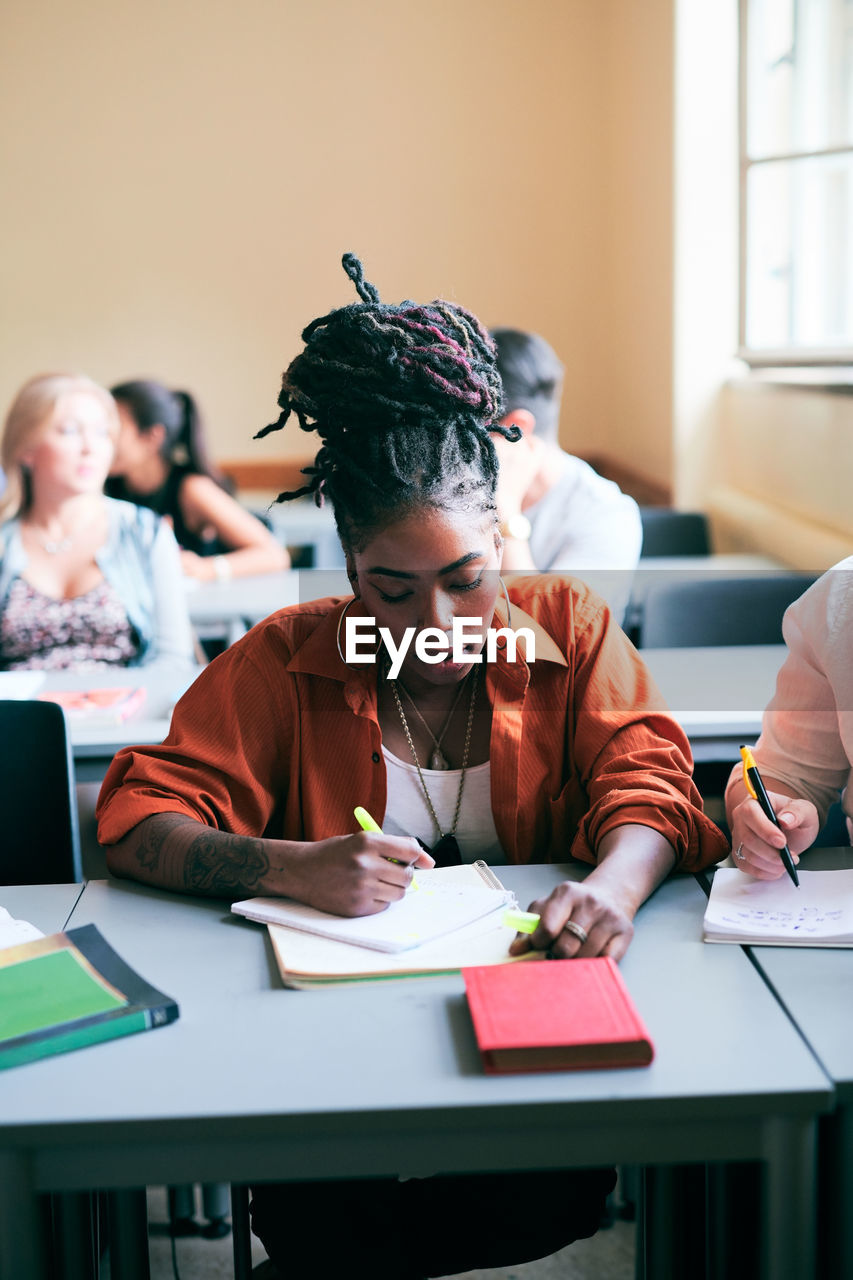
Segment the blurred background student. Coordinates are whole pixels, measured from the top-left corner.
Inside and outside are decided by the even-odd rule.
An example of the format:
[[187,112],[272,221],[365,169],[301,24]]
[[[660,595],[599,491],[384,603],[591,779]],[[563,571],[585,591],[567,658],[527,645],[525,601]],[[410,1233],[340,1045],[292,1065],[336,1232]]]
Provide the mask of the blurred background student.
[[133,666],[155,662],[183,666],[193,663],[193,645],[176,542],[169,526],[149,511],[106,498],[102,489],[112,462],[118,429],[117,407],[107,390],[82,375],[56,374],[32,377],[16,395],[5,421],[0,457],[7,484],[0,500],[0,669],[87,669],[106,665]]
[[266,527],[231,496],[226,479],[209,460],[201,417],[193,397],[185,391],[172,391],[155,380],[133,380],[112,387],[120,422],[118,442],[106,490],[111,496],[145,506],[170,520],[182,551],[181,560],[185,575],[204,581],[227,580],[234,576],[260,574],[288,569],[291,562],[287,551]]
[[599,475],[589,464],[559,447],[558,434],[564,367],[551,346],[538,335],[510,328],[497,328],[490,331],[497,348],[497,363],[508,407],[501,424],[518,426],[523,439],[513,446],[498,435],[492,436],[501,464],[496,501],[504,543],[503,571],[566,571],[583,578],[589,573],[591,585],[604,597],[621,622],[643,541],[639,505],[613,482]]

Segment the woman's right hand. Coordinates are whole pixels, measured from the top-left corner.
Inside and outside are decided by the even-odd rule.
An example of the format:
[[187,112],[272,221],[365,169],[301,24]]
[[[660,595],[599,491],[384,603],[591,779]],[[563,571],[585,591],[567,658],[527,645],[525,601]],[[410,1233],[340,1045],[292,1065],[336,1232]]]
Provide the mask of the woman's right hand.
[[286,894],[320,910],[339,915],[352,917],[374,914],[386,909],[390,903],[403,897],[413,878],[413,869],[417,867],[428,869],[434,866],[434,859],[412,838],[360,832],[354,834],[334,837],[306,845],[303,852],[288,860]]
[[738,869],[759,879],[777,879],[786,872],[779,853],[787,842],[795,863],[799,860],[798,855],[813,844],[819,830],[819,817],[815,806],[809,801],[768,791],[768,795],[781,827],[776,827],[766,816],[755,799],[747,797],[733,809],[731,822],[733,861]]

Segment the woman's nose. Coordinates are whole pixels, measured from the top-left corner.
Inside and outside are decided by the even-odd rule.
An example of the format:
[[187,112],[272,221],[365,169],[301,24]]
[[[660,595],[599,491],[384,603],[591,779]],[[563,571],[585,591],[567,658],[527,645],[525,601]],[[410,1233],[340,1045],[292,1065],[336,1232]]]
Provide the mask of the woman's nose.
[[452,627],[454,614],[453,603],[444,592],[435,592],[430,595],[425,602],[420,624],[423,629],[430,627],[445,631],[449,637]]

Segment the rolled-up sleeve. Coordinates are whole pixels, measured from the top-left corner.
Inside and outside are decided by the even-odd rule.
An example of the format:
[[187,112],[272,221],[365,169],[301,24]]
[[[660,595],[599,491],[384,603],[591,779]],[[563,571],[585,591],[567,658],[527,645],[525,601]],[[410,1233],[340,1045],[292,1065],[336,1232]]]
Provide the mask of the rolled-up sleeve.
[[670,713],[645,664],[619,627],[599,613],[578,636],[574,692],[574,756],[582,785],[590,804],[580,823],[571,848],[572,856],[594,862],[596,849],[607,832],[625,824],[641,824],[657,831],[673,846],[679,868],[690,872],[725,858],[729,846],[721,830],[702,812],[702,799],[692,779],[693,760],[687,736]]

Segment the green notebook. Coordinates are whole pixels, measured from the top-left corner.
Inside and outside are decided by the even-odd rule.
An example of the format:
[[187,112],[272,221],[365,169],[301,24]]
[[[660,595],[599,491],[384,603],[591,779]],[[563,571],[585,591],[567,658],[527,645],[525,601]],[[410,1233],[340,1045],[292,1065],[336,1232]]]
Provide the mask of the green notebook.
[[95,925],[89,925],[0,950],[0,1069],[169,1023],[179,1016],[176,1002],[150,985],[114,952]]

